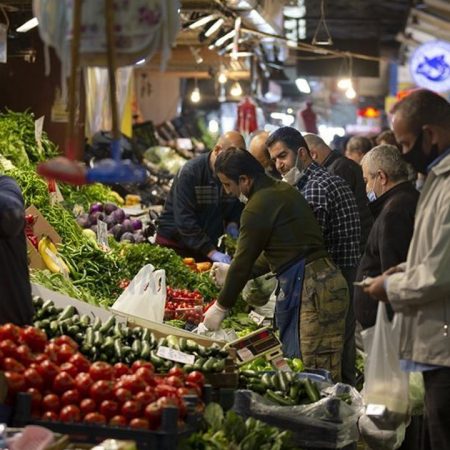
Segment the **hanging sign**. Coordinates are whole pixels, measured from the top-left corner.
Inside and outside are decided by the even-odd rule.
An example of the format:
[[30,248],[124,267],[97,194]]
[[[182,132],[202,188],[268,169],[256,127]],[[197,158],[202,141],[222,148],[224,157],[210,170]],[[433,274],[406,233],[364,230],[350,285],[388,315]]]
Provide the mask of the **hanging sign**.
[[415,82],[418,86],[432,90],[436,92],[444,92],[450,90],[450,42],[435,40],[424,44],[417,48],[412,55],[409,62],[409,68],[412,76]]

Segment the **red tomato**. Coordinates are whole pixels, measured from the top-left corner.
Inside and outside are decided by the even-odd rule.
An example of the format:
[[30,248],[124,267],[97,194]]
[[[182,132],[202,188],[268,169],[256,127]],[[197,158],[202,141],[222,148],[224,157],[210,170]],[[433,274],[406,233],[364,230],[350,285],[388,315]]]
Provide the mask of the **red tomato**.
[[135,372],[135,377],[142,380],[147,384],[154,385],[154,378],[153,371],[146,367],[139,367]]
[[36,409],[40,408],[42,400],[42,396],[41,392],[37,389],[33,387],[29,387],[26,392],[30,394],[31,395],[31,399],[32,409]]
[[15,358],[16,356],[16,351],[17,347],[15,343],[10,339],[1,340],[0,338],[0,351],[2,351],[4,357],[11,357]]
[[25,370],[24,375],[26,382],[27,386],[30,387],[35,388],[39,390],[42,390],[44,383],[44,381],[38,370],[37,370],[33,368],[29,368]]
[[28,345],[30,349],[34,352],[43,352],[47,342],[47,337],[44,331],[34,327],[25,327],[21,333],[21,341]]
[[155,392],[150,392],[144,391],[146,392],[140,392],[136,395],[135,400],[140,403],[143,408],[144,408],[149,404],[157,400],[157,398]]
[[121,415],[116,415],[110,419],[109,424],[109,425],[114,426],[119,426],[119,427],[123,426],[127,426],[127,421],[125,417]]
[[105,424],[106,422],[106,420],[105,416],[97,412],[92,412],[85,415],[83,421],[88,423],[101,424]]
[[58,346],[53,342],[49,342],[45,347],[44,353],[48,356],[48,359],[55,363],[59,362],[58,361],[58,356],[59,346]]
[[94,381],[103,380],[112,380],[113,376],[113,369],[111,365],[105,362],[99,361],[97,361],[92,364],[89,370],[89,373]]
[[154,373],[154,367],[152,363],[144,360],[136,360],[138,361],[134,361],[131,367],[132,372],[135,373],[139,368],[144,367],[148,369],[153,373]]
[[75,385],[79,392],[83,394],[84,395],[88,395],[92,386],[94,382],[89,374],[90,373],[80,373],[76,376],[75,381]]
[[87,399],[83,399],[80,404],[80,409],[83,416],[91,412],[94,412],[96,409],[96,405],[95,401],[89,398],[85,398]]
[[20,362],[26,366],[29,366],[34,360],[34,358],[29,347],[27,345],[21,344],[23,345],[18,346],[16,350],[16,359]]
[[50,341],[55,343],[59,346],[61,346],[64,344],[66,344],[72,347],[75,351],[78,350],[78,344],[70,337],[66,335],[62,335],[54,338]]
[[42,406],[45,411],[51,411],[58,412],[60,408],[60,401],[58,396],[54,394],[48,394],[43,397],[42,402]]
[[183,370],[183,369],[177,366],[173,366],[168,372],[168,375],[171,376],[175,376],[179,378],[184,379],[184,378],[186,374]]
[[80,393],[75,389],[70,389],[63,393],[61,397],[61,404],[64,405],[69,405],[71,404],[78,405],[80,401]]
[[132,398],[132,394],[130,390],[123,388],[118,388],[114,390],[114,396],[119,403],[124,403]]
[[55,422],[59,419],[57,418],[59,418],[57,413],[53,411],[45,411],[42,416],[42,420],[46,421]]
[[81,418],[81,413],[79,408],[75,405],[67,405],[62,408],[59,415],[59,419],[63,422],[79,422]]
[[86,357],[85,357],[80,353],[75,353],[69,360],[68,362],[72,364],[77,368],[78,372],[89,372],[90,364],[90,363]]
[[112,382],[104,380],[100,380],[95,382],[91,387],[90,392],[90,396],[98,403],[102,402],[101,401],[110,399],[113,395],[113,386]]
[[44,381],[46,383],[51,385],[53,380],[59,372],[59,367],[51,361],[49,360],[43,360],[39,365],[37,369]]
[[119,409],[119,405],[116,401],[108,400],[104,400],[100,405],[99,411],[102,414],[108,419],[116,415]]
[[155,392],[158,398],[163,397],[165,397],[176,396],[177,392],[177,388],[167,384],[160,384],[155,387]]
[[44,353],[40,353],[35,356],[34,361],[36,363],[40,363],[46,360],[49,360],[48,356]]
[[171,375],[172,376],[167,377],[165,381],[166,383],[167,384],[177,388],[183,387],[183,381],[179,377]]
[[156,429],[160,426],[161,422],[162,410],[161,406],[156,402],[154,402],[148,405],[147,405],[145,409],[144,414],[147,419],[149,423],[149,427],[152,431]]
[[57,362],[60,364],[64,363],[69,361],[72,356],[76,353],[76,349],[75,349],[70,345],[64,343],[60,345],[56,344],[58,345],[57,356]]
[[199,397],[203,396],[202,395],[202,388],[198,385],[195,383],[188,381],[185,382],[185,387],[188,388],[191,393],[196,395]]
[[[192,391],[185,387],[181,387],[177,389],[177,395],[181,398],[188,395],[192,395]],[[197,395],[196,392],[195,395]]]
[[68,390],[72,389],[75,387],[75,383],[73,377],[66,372],[60,372],[55,378],[52,385],[53,389],[56,393],[61,394]]
[[121,377],[123,375],[131,374],[131,370],[130,369],[126,364],[122,363],[119,362],[119,363],[114,364],[113,369],[114,378],[117,379]]
[[3,359],[2,368],[6,371],[10,371],[15,372],[22,373],[25,371],[25,367],[19,362],[15,359],[11,357],[7,357]]
[[203,388],[203,387],[205,383],[205,378],[203,374],[199,371],[193,371],[188,374],[186,378],[186,381],[188,381],[192,382],[196,384],[200,387]]
[[74,379],[78,374],[78,368],[73,364],[69,362],[66,362],[60,365],[60,371],[62,372],[66,372],[72,376]]
[[129,420],[133,418],[138,417],[141,409],[139,403],[135,401],[131,400],[124,403],[121,408],[121,414],[123,415]]
[[0,341],[8,340],[12,340],[13,342],[18,343],[20,335],[20,331],[19,327],[13,324],[9,323],[0,326]]
[[[120,383],[120,387],[124,387],[124,388],[129,390],[134,394],[135,394],[143,390],[145,390],[146,384],[144,380],[135,376],[136,375],[124,375],[121,379],[119,383]],[[116,386],[119,387],[118,383]]]
[[147,419],[139,418],[133,418],[130,422],[129,426],[130,428],[139,429],[148,429],[149,427],[149,422]]

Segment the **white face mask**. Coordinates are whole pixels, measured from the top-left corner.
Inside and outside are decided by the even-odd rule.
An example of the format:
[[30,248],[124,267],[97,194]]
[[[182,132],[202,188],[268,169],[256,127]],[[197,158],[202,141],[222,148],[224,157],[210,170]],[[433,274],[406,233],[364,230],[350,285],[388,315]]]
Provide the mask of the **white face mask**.
[[298,161],[299,152],[297,150],[297,154],[294,165],[288,172],[282,176],[283,180],[292,186],[295,186],[303,175],[304,171],[305,170],[301,170],[297,167]]
[[245,196],[241,191],[240,194],[238,198],[241,203],[246,204],[248,202],[248,198],[249,197]]

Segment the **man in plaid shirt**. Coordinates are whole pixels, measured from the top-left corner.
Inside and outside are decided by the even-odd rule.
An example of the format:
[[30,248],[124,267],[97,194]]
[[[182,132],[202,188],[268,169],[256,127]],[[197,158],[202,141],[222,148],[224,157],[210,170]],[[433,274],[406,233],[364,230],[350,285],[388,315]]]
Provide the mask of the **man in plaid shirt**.
[[[353,285],[360,256],[360,240],[361,230],[359,214],[355,197],[348,184],[340,177],[330,174],[313,161],[306,143],[300,132],[290,127],[282,127],[270,135],[266,143],[272,160],[285,181],[298,188],[312,208],[321,227],[327,249],[336,265],[340,268],[347,282],[349,289],[353,289]],[[355,371],[355,320],[352,303],[350,304],[346,320],[346,327],[342,366],[343,381],[354,385]]]

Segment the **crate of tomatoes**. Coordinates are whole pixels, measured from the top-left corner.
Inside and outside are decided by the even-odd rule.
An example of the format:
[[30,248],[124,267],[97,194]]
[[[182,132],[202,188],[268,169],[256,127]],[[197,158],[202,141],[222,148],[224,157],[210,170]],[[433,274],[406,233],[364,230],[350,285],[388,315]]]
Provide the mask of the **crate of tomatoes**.
[[193,291],[190,291],[186,289],[175,289],[167,286],[166,304],[165,309],[164,320],[179,320],[196,325],[200,323],[202,319],[204,307],[204,298],[197,290]]
[[106,437],[125,439],[133,428],[133,438],[140,444],[138,448],[175,448],[178,439],[194,432],[203,406],[202,395],[205,379],[201,372],[186,373],[176,365],[166,374],[156,374],[151,362],[138,360],[129,365],[122,363],[111,365],[102,361],[92,362],[78,351],[78,344],[68,336],[62,335],[49,340],[42,330],[32,327],[20,328],[12,324],[0,325],[0,368],[4,373],[8,389],[5,402],[13,407],[12,425],[40,424],[56,432],[72,435],[82,442],[93,442],[92,438],[100,439]]

